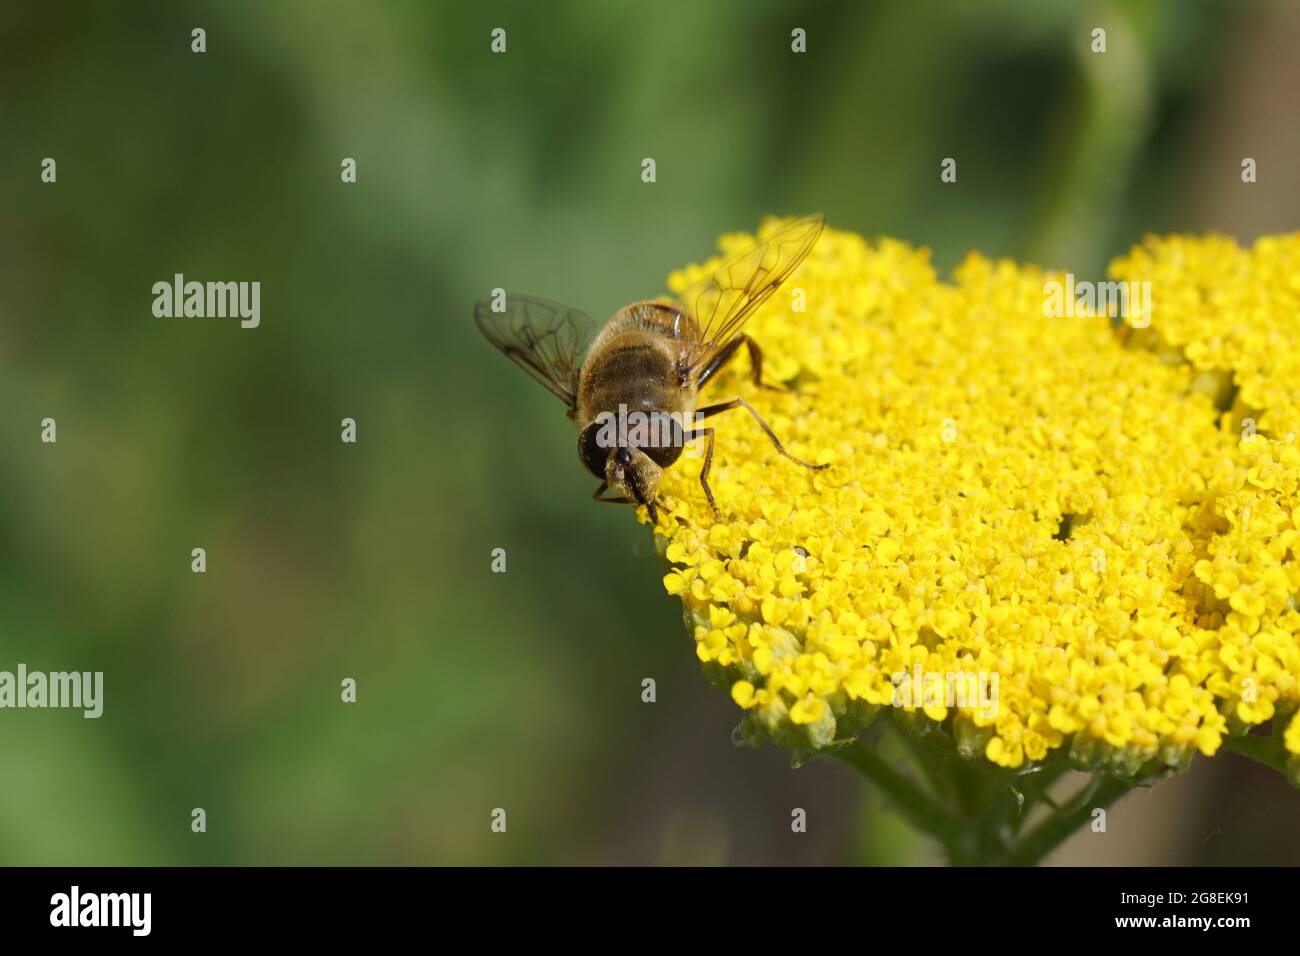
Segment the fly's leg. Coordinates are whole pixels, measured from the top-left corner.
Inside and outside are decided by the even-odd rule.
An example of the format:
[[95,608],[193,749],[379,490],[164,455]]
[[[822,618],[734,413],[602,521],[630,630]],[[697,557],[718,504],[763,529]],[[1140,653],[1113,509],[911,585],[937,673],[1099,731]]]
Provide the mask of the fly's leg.
[[685,433],[684,437],[688,441],[703,437],[707,439],[707,446],[704,464],[701,471],[699,480],[716,518],[721,519],[721,514],[718,508],[712,491],[707,480],[711,467],[715,444],[714,429],[710,428],[701,428]]
[[729,342],[708,364],[699,375],[696,387],[701,387],[730,361],[742,345],[747,347],[751,363],[751,379],[758,387],[774,391],[785,392],[790,390],[782,386],[762,382],[762,352],[755,340],[747,334],[741,333]]
[[606,503],[613,503],[632,504],[632,500],[625,497],[602,497],[608,488],[608,482],[603,480],[592,496],[593,500]]
[[[814,464],[798,458],[787,451],[771,428],[751,405],[742,398],[736,398],[731,401],[708,406],[698,410],[696,414],[702,419],[736,408],[741,407],[747,410],[763,430],[779,453],[804,467],[814,470],[821,470],[827,468],[829,464]],[[704,473],[707,474],[707,461],[712,459],[712,438],[710,438],[709,452]],[[704,429],[708,431],[712,435],[712,429]]]

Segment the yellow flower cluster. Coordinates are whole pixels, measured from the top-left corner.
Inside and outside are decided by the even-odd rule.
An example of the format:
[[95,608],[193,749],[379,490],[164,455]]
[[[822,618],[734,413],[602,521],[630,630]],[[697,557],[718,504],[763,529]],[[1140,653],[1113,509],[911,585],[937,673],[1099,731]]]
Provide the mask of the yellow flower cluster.
[[[713,421],[718,440],[710,479],[723,519],[714,518],[698,482],[702,459],[685,455],[664,477],[657,540],[671,566],[664,587],[681,597],[705,672],[746,711],[740,733],[808,751],[851,737],[887,706],[902,722],[948,733],[963,754],[1022,769],[1062,748],[1077,765],[1143,776],[1185,766],[1195,751],[1213,755],[1227,735],[1276,719],[1294,770],[1300,768],[1300,612],[1300,563],[1295,558],[1300,504],[1300,235],[1263,239],[1249,252],[1220,238],[1152,240],[1112,267],[1113,278],[1151,283],[1151,328],[1131,329],[1101,314],[1050,317],[1045,288],[1063,275],[971,254],[947,283],[938,280],[925,250],[828,229],[803,265],[746,326],[765,350],[765,376],[791,385],[787,395],[752,389],[741,360],[707,389],[709,402],[744,394],[796,455],[832,466],[813,472],[784,459],[742,410]],[[992,678],[993,700],[951,693],[967,677]],[[706,274],[717,262],[691,267],[669,278],[676,290]],[[933,693],[899,694],[920,673]],[[720,242],[725,255],[753,240],[733,234]]]

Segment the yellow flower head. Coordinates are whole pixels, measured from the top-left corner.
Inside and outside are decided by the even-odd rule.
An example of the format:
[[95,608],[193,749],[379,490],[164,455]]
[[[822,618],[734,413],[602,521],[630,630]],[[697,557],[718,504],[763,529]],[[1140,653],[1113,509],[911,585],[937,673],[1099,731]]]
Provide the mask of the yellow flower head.
[[[832,467],[812,472],[781,457],[751,418],[739,413],[716,419],[717,440],[710,480],[723,518],[715,518],[699,485],[700,457],[683,456],[661,484],[657,540],[671,566],[664,587],[681,598],[704,670],[743,709],[742,736],[807,751],[850,738],[884,709],[915,729],[946,734],[965,755],[1022,770],[1060,750],[1080,766],[1142,776],[1184,766],[1195,751],[1213,755],[1226,737],[1273,720],[1295,771],[1300,768],[1300,639],[1300,560],[1300,287],[1300,234],[1262,239],[1248,251],[1221,237],[1153,239],[1111,267],[1114,282],[1146,284],[1146,307],[1126,316],[1084,297],[1053,309],[1052,292],[1073,293],[1071,277],[971,254],[947,283],[938,280],[925,250],[828,229],[805,262],[745,328],[765,348],[765,375],[794,389],[786,394],[754,390],[741,366],[708,385],[708,402],[742,395],[755,406],[794,455]],[[708,273],[704,263],[670,277],[676,290]],[[730,254],[753,239],[731,234],[720,245]]]

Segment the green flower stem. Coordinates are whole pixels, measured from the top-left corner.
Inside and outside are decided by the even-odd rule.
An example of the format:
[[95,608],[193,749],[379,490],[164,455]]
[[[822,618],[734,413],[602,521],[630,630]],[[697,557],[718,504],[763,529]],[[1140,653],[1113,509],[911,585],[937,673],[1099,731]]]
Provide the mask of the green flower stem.
[[[891,732],[901,743],[910,757],[914,766],[930,784],[930,793],[941,801],[944,796],[955,796],[958,811],[964,815],[967,811],[967,801],[970,795],[967,783],[956,765],[956,759],[951,750],[943,751],[898,725],[896,721],[889,721]],[[945,784],[948,794],[944,794]]]
[[937,839],[954,859],[964,858],[963,846],[966,840],[962,824],[944,807],[913,782],[893,767],[882,757],[860,740],[855,741],[835,750],[832,755],[862,773],[875,783],[911,824]]
[[1033,807],[1039,802],[1045,802],[1055,811],[1060,812],[1060,808],[1056,807],[1047,793],[1051,786],[1067,771],[1068,767],[1063,761],[1046,767],[1028,777],[1027,782],[1019,789],[1024,797],[1024,804],[1011,822],[1012,831],[1018,833],[1022,825],[1027,819]]
[[1050,816],[1024,837],[1005,859],[1006,865],[1027,866],[1037,865],[1051,852],[1089,821],[1094,810],[1107,807],[1126,793],[1134,786],[1132,782],[1106,776],[1097,779],[1083,790],[1071,807]]
[[[1095,809],[1108,806],[1135,786],[1132,782],[1098,774],[1059,808],[1047,795],[1047,791],[1069,768],[1065,761],[1052,762],[1033,774],[1013,776],[972,765],[953,754],[941,755],[930,741],[913,736],[894,725],[921,774],[939,796],[893,767],[876,749],[859,739],[833,752],[835,756],[872,780],[910,824],[939,841],[953,865],[1036,865],[1065,840],[1089,822]],[[1048,805],[1052,813],[1027,835],[1020,834],[1021,827],[1039,801]]]

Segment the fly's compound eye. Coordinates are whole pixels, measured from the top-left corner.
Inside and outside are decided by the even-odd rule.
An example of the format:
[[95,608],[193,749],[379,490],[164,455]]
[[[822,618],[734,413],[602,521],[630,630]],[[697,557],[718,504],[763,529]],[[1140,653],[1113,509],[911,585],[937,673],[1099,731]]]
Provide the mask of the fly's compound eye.
[[639,449],[661,468],[665,469],[671,465],[681,456],[685,442],[685,432],[681,424],[675,417],[666,415],[657,423],[659,427],[651,432],[651,443]]
[[603,446],[600,440],[601,423],[592,423],[579,434],[578,448],[580,458],[585,468],[595,477],[604,480],[606,476],[605,466],[609,456],[611,449]]

